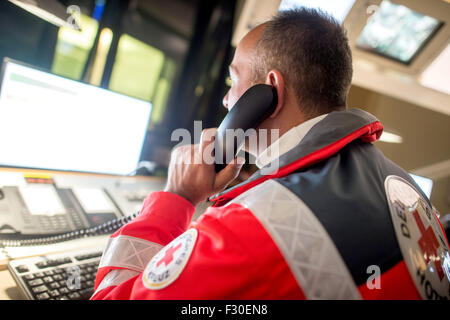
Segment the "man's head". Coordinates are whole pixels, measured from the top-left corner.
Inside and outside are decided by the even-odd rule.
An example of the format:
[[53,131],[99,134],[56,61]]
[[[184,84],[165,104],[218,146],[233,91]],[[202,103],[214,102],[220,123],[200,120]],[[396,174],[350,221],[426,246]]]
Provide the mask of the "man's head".
[[318,115],[335,110],[345,109],[346,99],[352,76],[352,64],[351,53],[345,33],[337,21],[322,12],[312,9],[301,8],[293,10],[281,12],[271,20],[253,29],[242,39],[237,48],[230,70],[232,87],[223,100],[226,108],[232,107],[239,97],[251,86],[258,83],[264,83],[274,85],[277,89],[279,98],[279,105],[274,114],[279,115],[284,104],[295,104],[301,113],[303,121]]

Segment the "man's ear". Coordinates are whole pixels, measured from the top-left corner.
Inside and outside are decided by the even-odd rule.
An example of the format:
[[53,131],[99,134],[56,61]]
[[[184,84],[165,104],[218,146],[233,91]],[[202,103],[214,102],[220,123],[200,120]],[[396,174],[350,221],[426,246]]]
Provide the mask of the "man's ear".
[[277,70],[272,70],[267,74],[265,84],[273,86],[277,91],[278,98],[278,102],[277,106],[275,110],[270,117],[271,118],[275,118],[283,107],[284,106],[285,94],[285,84],[283,75]]

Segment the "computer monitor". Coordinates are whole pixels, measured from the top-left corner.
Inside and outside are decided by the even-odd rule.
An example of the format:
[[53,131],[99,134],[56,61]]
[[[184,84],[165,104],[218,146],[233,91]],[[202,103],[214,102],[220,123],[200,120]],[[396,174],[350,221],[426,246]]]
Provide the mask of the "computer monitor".
[[0,88],[0,166],[47,169],[121,175],[127,175],[135,169],[139,160],[146,134],[152,106],[150,102],[140,100],[97,87],[38,70],[9,59],[5,59],[2,70]]
[[415,175],[411,173],[410,174],[410,175],[418,185],[428,198],[430,199],[433,186],[433,181],[432,179],[421,176]]

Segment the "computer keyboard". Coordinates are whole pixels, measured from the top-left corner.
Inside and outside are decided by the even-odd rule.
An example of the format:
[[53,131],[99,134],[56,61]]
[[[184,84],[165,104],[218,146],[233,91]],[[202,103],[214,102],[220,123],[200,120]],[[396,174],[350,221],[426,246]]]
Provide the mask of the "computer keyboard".
[[88,300],[94,292],[94,284],[95,278],[102,253],[102,251],[97,249],[90,249],[86,250],[77,250],[56,254],[19,259],[8,262],[8,268],[19,288],[27,299],[34,300]]

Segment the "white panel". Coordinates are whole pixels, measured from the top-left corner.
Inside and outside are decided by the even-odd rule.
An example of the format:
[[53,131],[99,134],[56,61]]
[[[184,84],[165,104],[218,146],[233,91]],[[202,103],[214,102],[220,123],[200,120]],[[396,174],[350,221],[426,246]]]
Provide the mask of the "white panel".
[[145,240],[133,237],[121,235],[110,239],[100,261],[99,268],[107,266],[125,268],[140,272],[142,272],[149,261],[162,247],[160,244],[155,243]]

